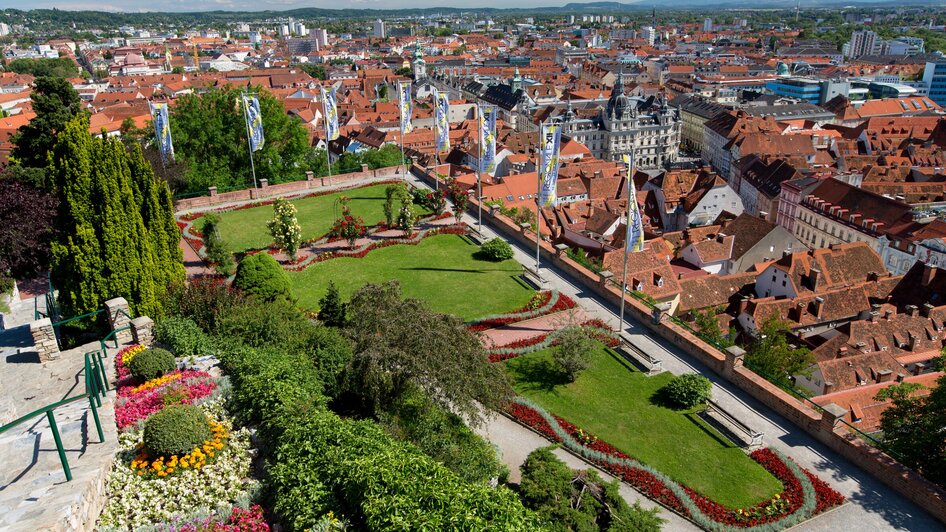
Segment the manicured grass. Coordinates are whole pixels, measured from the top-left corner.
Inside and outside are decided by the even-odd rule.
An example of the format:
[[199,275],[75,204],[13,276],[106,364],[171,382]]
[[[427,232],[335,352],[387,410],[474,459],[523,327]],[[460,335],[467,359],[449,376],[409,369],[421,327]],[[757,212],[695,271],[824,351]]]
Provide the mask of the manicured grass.
[[572,383],[566,385],[552,360],[552,349],[544,350],[509,360],[504,363],[518,393],[533,400],[549,411],[592,433],[642,462],[656,468],[677,481],[728,507],[738,508],[751,506],[781,491],[781,483],[692,411],[678,411],[656,404],[653,398],[657,391],[671,380],[672,376],[667,372],[648,378],[610,349],[601,346],[594,352],[591,365]]
[[474,259],[473,254],[480,248],[460,236],[447,234],[427,237],[417,245],[397,245],[373,250],[362,258],[337,258],[312,265],[300,272],[289,273],[299,305],[305,308],[318,308],[318,302],[325,294],[329,281],[334,281],[344,299],[348,299],[352,293],[367,283],[380,283],[395,279],[400,281],[403,296],[426,300],[435,311],[457,315],[468,320],[495,313],[507,312],[523,307],[535,292],[514,278],[523,270],[515,259],[497,263]]
[[[349,205],[354,215],[361,216],[367,225],[374,225],[385,219],[383,207],[386,199],[385,190],[389,184],[364,187],[321,196],[314,196],[292,201],[298,210],[297,217],[303,231],[303,238],[307,240],[323,235],[330,230],[337,214],[340,216],[342,206],[334,204],[339,197],[345,196],[351,199]],[[233,252],[264,248],[273,242],[266,225],[273,215],[273,205],[265,205],[246,209],[242,209],[221,213],[220,230]],[[202,228],[202,220],[196,220],[195,227]],[[420,214],[429,214],[429,212],[418,207]]]

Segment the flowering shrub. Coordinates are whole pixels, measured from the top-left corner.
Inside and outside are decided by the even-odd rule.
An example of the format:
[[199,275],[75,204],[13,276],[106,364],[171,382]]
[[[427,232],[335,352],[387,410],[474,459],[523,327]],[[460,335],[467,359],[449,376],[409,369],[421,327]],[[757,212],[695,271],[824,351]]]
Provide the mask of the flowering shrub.
[[[181,456],[173,473],[162,476],[145,472],[139,475],[140,468],[131,468],[132,462],[137,459],[142,441],[142,431],[134,430],[119,433],[119,454],[106,481],[108,501],[98,524],[98,528],[137,529],[153,523],[167,522],[184,509],[215,508],[245,497],[249,491],[254,490],[257,483],[248,479],[251,457],[249,450],[249,432],[245,429],[233,430],[231,419],[224,414],[222,397],[199,405],[210,418],[229,434],[225,444],[221,439],[222,449],[214,448],[214,457],[199,468],[193,467],[181,468]],[[213,529],[214,530],[242,530],[237,528]],[[167,459],[162,467],[166,473]]]
[[514,399],[507,409],[507,413],[520,422],[536,430],[554,442],[561,442],[565,447],[624,480],[651,498],[688,517],[701,527],[710,530],[736,530],[761,526],[765,529],[777,530],[790,527],[843,502],[845,498],[806,470],[802,469],[789,459],[770,449],[760,449],[749,455],[782,482],[785,491],[748,509],[729,509],[672,480],[658,471],[635,460],[612,446],[562,419],[548,413],[529,401],[520,397]]
[[[217,386],[212,376],[207,372],[188,370],[177,370],[169,374],[147,382],[137,387],[119,384],[115,409],[116,425],[121,430],[133,425],[170,404],[191,404],[196,400],[210,395]],[[121,376],[121,367],[118,372]]]
[[127,366],[136,355],[146,350],[146,346],[139,344],[135,344],[123,348],[117,353],[116,363],[120,362],[121,366]]
[[293,261],[302,241],[302,230],[297,218],[297,209],[293,204],[286,200],[281,198],[276,198],[273,203],[274,211],[273,218],[268,222],[267,226],[273,239],[274,244],[276,248],[284,250]]
[[335,221],[330,232],[331,237],[346,240],[351,248],[353,248],[357,239],[367,235],[367,227],[361,217],[351,215],[346,205],[343,209],[343,215]]

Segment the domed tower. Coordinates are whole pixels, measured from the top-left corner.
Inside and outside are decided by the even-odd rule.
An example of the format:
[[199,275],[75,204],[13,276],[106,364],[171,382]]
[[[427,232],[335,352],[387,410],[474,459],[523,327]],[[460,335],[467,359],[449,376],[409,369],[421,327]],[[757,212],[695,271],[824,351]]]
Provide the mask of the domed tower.
[[610,95],[606,109],[608,119],[615,120],[623,120],[627,111],[630,107],[629,100],[624,93],[623,78],[623,70],[617,77],[611,95]]
[[423,58],[423,53],[419,39],[415,43],[414,58],[412,62],[414,78],[415,81],[422,79],[426,77],[426,62]]
[[516,67],[515,72],[513,77],[510,81],[510,84],[512,92],[515,92],[521,89],[523,84],[522,79],[518,67]]

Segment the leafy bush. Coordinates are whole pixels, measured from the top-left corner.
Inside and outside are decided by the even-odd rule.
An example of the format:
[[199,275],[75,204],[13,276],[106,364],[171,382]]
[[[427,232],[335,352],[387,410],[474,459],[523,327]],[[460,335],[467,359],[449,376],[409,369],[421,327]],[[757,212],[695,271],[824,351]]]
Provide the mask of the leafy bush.
[[239,305],[244,299],[239,291],[231,288],[227,283],[218,279],[206,278],[196,278],[185,284],[181,283],[172,285],[165,296],[164,308],[170,315],[184,317],[191,319],[206,332],[215,330],[218,317],[223,313],[232,308]]
[[557,335],[558,344],[554,350],[553,357],[555,361],[570,382],[574,381],[580,372],[587,368],[590,363],[591,355],[597,344],[596,340],[581,326],[569,326],[559,331]]
[[274,258],[266,252],[245,256],[238,266],[233,285],[250,295],[266,301],[271,301],[281,298],[291,298],[291,287],[288,275]]
[[181,357],[201,355],[209,346],[209,339],[194,321],[186,318],[174,317],[167,317],[158,322],[155,328],[155,337],[157,341],[172,350],[176,355]]
[[191,405],[171,405],[156,413],[146,420],[143,435],[143,441],[146,449],[151,457],[179,455],[187,454],[207,440],[211,439],[211,429],[209,421],[203,410],[199,407]]
[[684,374],[675,377],[665,386],[661,390],[667,400],[673,404],[685,408],[690,408],[704,404],[710,399],[712,384],[710,380],[703,376],[698,374]]
[[504,476],[507,471],[499,461],[495,449],[487,442],[466,426],[461,418],[436,404],[416,389],[395,404],[388,407],[389,413],[381,416],[381,421],[389,433],[401,440],[411,442],[427,455],[436,460],[468,482],[487,482],[496,477]]
[[498,237],[490,240],[482,245],[478,253],[481,258],[495,262],[499,262],[512,259],[514,255],[512,247],[504,240]]
[[129,369],[133,377],[140,381],[147,381],[161,376],[175,369],[176,365],[174,356],[167,350],[157,348],[153,348],[136,355],[130,362]]
[[226,277],[233,275],[234,271],[234,260],[228,244],[219,233],[219,226],[221,219],[219,215],[215,213],[210,213],[203,216],[203,222],[202,231],[206,255],[214,265],[216,272]]

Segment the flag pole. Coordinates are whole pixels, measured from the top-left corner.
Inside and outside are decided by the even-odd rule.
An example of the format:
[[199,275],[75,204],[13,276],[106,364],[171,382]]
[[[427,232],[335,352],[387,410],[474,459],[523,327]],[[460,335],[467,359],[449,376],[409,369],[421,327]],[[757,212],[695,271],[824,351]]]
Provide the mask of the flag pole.
[[536,264],[535,268],[537,277],[539,275],[540,261],[541,225],[540,221],[541,213],[541,209],[540,198],[543,184],[541,180],[542,178],[540,169],[544,168],[544,164],[542,160],[542,132],[545,125],[544,123],[539,126],[539,140],[537,145],[540,149],[537,150],[536,158],[537,162],[537,182],[536,207]]
[[325,97],[324,87],[321,91],[323,107],[323,128],[325,132],[325,145],[327,168],[327,176],[330,177],[332,176],[329,145],[329,133],[328,116]]
[[477,230],[478,234],[482,235],[482,207],[481,203],[482,199],[481,184],[481,179],[484,151],[483,128],[484,124],[482,112],[477,104],[477,123],[479,132],[478,136],[479,142],[479,157],[477,165],[477,195],[478,217],[478,223]]
[[623,271],[620,289],[621,293],[619,324],[617,332],[619,336],[622,335],[624,328],[624,316],[626,293],[626,284],[628,261],[628,253],[629,255],[627,232],[631,230],[631,200],[636,202],[636,198],[630,198],[631,184],[633,178],[635,161],[634,156],[634,151],[632,148],[629,159],[628,180],[629,182],[627,186],[628,194],[627,215],[624,254]]
[[254,189],[258,191],[257,181],[255,171],[255,165],[253,155],[251,136],[251,132],[248,114],[248,102],[246,99],[247,93],[242,91],[243,101],[243,108],[245,121],[247,132],[247,139],[250,158]]

